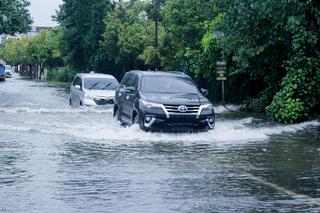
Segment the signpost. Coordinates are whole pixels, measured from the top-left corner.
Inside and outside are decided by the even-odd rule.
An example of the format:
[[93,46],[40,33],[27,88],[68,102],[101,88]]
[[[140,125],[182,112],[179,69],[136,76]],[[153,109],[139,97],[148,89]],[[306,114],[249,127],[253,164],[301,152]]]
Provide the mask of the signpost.
[[225,94],[224,88],[225,90],[224,85],[224,81],[228,80],[227,79],[226,74],[226,63],[223,61],[219,61],[216,63],[217,67],[217,76],[216,80],[221,81],[222,83],[222,103],[224,103],[225,102],[224,97],[224,92]]

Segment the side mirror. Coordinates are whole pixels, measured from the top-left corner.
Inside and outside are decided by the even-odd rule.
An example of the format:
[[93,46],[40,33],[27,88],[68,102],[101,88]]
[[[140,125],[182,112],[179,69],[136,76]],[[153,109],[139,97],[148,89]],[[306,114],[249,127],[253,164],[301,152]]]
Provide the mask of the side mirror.
[[209,95],[209,91],[207,89],[201,88],[201,92],[204,96],[208,96]]
[[80,90],[81,90],[81,86],[79,85],[75,85],[75,89]]
[[127,93],[134,93],[136,91],[135,87],[131,86],[127,87],[125,89],[126,94]]

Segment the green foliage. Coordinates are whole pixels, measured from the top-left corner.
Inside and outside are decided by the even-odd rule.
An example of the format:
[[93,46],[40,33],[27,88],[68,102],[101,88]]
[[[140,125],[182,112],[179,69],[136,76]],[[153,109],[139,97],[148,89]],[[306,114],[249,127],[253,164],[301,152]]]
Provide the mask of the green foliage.
[[29,48],[30,43],[30,39],[26,37],[22,37],[19,39],[8,39],[5,44],[4,47],[1,48],[0,57],[4,59],[7,63],[14,65],[24,64],[28,64],[32,63],[32,59],[27,50],[31,48]]
[[48,71],[48,75],[46,80],[54,82],[71,82],[73,79],[76,73],[72,68],[68,67],[63,67],[65,68],[56,69],[58,68],[50,68]]
[[[187,64],[187,69],[193,74],[200,76],[208,68],[202,66],[204,61],[202,59],[206,60],[203,50],[202,44],[203,38],[207,32],[207,23],[214,18],[217,14],[214,9],[213,4],[208,0],[192,1],[194,0],[167,0],[166,5],[163,11],[163,19],[165,30],[165,36],[163,44],[160,45],[163,61],[165,61],[164,65],[171,69],[181,69],[181,63]],[[212,29],[209,29],[210,33],[212,34]]]
[[106,61],[113,64],[117,67],[118,72],[113,74],[120,77],[129,69],[138,69],[142,67],[144,58],[142,55],[148,44],[148,30],[149,24],[145,10],[145,4],[138,1],[134,3],[126,2],[121,2],[117,4],[112,12],[108,13],[105,19],[105,29],[100,44],[99,53],[97,57],[99,61]]
[[258,112],[264,113],[266,110],[266,106],[270,105],[272,98],[273,100],[274,95],[278,90],[279,88],[274,86],[270,86],[259,93],[256,98],[249,99],[247,102],[247,108],[249,111]]
[[264,111],[265,107],[270,105],[267,109],[267,113],[269,117],[275,120],[288,123],[297,122],[307,117],[315,106],[319,105],[319,79],[316,74],[319,67],[319,14],[319,4],[315,1],[303,2],[268,0],[260,0],[254,1],[240,0],[232,4],[226,11],[221,27],[225,35],[223,43],[223,52],[224,56],[229,62],[230,74],[234,82],[238,82],[242,81],[242,84],[236,86],[234,91],[241,91],[249,101],[248,108],[258,111]]
[[94,68],[96,61],[96,56],[103,31],[105,26],[103,20],[106,15],[111,9],[111,4],[109,0],[64,0],[64,3],[60,6],[60,10],[55,18],[61,25],[64,32],[62,40],[63,47],[62,52],[66,63],[79,72],[84,71],[89,71]]
[[44,67],[50,67],[61,66],[63,62],[61,57],[60,46],[61,30],[58,28],[51,31],[42,31],[33,37],[25,37],[8,39],[5,44],[1,51],[0,56],[8,63],[14,65],[24,64],[27,65],[33,65],[38,64]]
[[267,107],[267,113],[272,119],[283,122],[288,123],[296,122],[305,118],[309,115],[314,107],[320,104],[320,80],[318,75],[320,67],[320,59],[319,38],[320,34],[319,29],[320,17],[316,14],[319,14],[320,8],[310,4],[299,3],[299,7],[296,15],[288,17],[288,21],[285,29],[292,34],[291,58],[287,60],[285,66],[288,72],[286,76],[282,79],[281,89],[274,98],[270,106]]
[[32,22],[30,15],[30,14],[27,9],[27,7],[31,4],[26,0],[1,0],[0,5],[0,35],[4,35],[5,34],[10,35],[14,35],[17,33],[23,33],[28,31]]

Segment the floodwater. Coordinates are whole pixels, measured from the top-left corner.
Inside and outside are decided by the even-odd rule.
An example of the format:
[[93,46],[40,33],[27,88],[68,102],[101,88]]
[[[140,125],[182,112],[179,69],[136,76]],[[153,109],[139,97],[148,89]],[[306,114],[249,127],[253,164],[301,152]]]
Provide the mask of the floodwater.
[[[63,89],[50,86],[45,83],[24,80],[16,77],[0,84],[0,212],[61,212],[172,213],[251,212],[320,212],[320,122],[315,120],[293,125],[282,125],[269,123],[263,119],[246,115],[228,116],[218,115],[215,130],[205,133],[184,134],[154,133],[144,133],[136,126],[125,128],[112,118],[112,107],[86,108],[72,108],[68,106],[68,93]],[[216,110],[221,112],[221,106]]]

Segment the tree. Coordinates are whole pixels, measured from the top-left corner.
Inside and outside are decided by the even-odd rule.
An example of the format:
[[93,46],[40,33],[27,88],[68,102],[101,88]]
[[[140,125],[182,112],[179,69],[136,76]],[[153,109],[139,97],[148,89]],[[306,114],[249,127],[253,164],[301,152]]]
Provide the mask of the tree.
[[181,63],[186,63],[190,72],[198,76],[202,74],[201,68],[196,67],[194,65],[198,64],[199,55],[203,51],[201,42],[204,36],[207,32],[206,25],[208,21],[213,20],[216,15],[218,15],[213,6],[210,0],[201,0],[197,1],[189,0],[166,0],[166,6],[163,11],[165,34],[164,43],[162,44],[163,60],[170,64],[166,65],[172,69],[181,69]]
[[269,117],[275,120],[283,122],[296,122],[308,116],[312,109],[319,105],[319,79],[316,74],[319,67],[319,15],[319,5],[318,1],[303,1],[251,0],[241,0],[235,2],[227,11],[222,24],[222,28],[225,34],[225,38],[224,55],[228,58],[231,74],[236,85],[237,90],[244,94],[244,98],[249,99],[248,109],[263,111],[267,109],[267,113]]
[[118,72],[114,72],[115,75],[121,78],[125,72],[131,69],[138,69],[143,67],[140,57],[146,47],[148,34],[147,32],[149,24],[144,10],[145,4],[139,1],[131,2],[124,2],[120,1],[114,6],[114,10],[105,17],[105,30],[102,36],[103,38],[100,43],[99,54],[99,60],[108,62],[109,64],[113,64]]
[[0,35],[13,35],[17,33],[24,33],[28,31],[32,22],[30,15],[27,8],[30,4],[27,0],[1,0],[0,3]]
[[291,123],[303,120],[309,116],[311,112],[315,110],[320,104],[320,23],[320,3],[317,1],[311,1],[307,2],[300,2],[296,4],[296,12],[288,17],[285,29],[291,36],[291,42],[288,60],[285,61],[284,66],[287,72],[281,83],[281,88],[274,97],[271,104],[267,108],[267,113],[269,117],[277,121],[287,123]]
[[60,24],[64,31],[62,42],[64,47],[63,52],[67,64],[71,65],[72,68],[79,72],[91,70],[95,65],[95,60],[100,40],[105,26],[103,21],[105,16],[111,9],[111,4],[109,0],[64,0],[63,4],[60,6],[60,10],[55,18]]
[[33,66],[37,65],[40,66],[40,78],[45,68],[49,68],[60,67],[64,64],[61,56],[60,47],[61,32],[62,32],[60,28],[56,28],[49,31],[42,31],[36,35],[32,37],[28,37],[24,36],[19,38],[13,38],[6,40],[3,47],[0,52],[0,57],[4,59],[7,62],[12,65],[24,65]]

